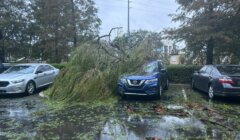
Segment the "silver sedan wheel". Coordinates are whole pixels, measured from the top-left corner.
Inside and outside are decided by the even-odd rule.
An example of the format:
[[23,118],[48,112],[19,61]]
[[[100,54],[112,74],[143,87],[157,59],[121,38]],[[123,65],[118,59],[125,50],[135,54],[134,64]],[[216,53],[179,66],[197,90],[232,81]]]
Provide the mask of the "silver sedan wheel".
[[29,82],[27,85],[27,93],[29,94],[33,94],[35,91],[35,86],[33,82]]
[[208,95],[210,99],[213,99],[214,95],[213,87],[211,85],[209,88]]

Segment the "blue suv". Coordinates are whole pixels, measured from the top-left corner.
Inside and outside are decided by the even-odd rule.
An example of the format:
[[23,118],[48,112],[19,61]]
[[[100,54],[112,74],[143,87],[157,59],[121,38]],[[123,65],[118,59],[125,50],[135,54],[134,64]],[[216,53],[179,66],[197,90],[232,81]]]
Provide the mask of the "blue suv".
[[146,96],[156,96],[160,98],[163,92],[163,90],[167,90],[169,86],[169,83],[167,71],[166,67],[163,65],[162,61],[154,61],[147,64],[143,65],[143,67],[139,69],[137,73],[133,75],[125,75],[120,78],[118,82],[118,92],[124,99],[124,97],[129,95]]

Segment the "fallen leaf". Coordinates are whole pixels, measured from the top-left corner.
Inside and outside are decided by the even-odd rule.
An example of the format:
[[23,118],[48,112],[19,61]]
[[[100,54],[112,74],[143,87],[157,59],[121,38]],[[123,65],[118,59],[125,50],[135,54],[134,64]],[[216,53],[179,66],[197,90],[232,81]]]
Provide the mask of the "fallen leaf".
[[162,114],[166,112],[166,108],[162,106],[158,106],[154,107],[155,112],[158,113]]

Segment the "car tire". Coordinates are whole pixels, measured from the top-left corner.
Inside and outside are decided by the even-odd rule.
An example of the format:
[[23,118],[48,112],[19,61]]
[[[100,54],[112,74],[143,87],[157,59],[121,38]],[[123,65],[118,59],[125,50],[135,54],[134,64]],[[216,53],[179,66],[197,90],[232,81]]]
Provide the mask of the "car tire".
[[160,82],[159,87],[157,97],[157,98],[161,99],[163,92],[163,88],[161,83]]
[[124,100],[128,99],[127,98],[127,96],[125,95],[121,95],[121,99]]
[[193,78],[191,81],[191,87],[194,91],[196,89],[195,84],[195,82]]
[[166,85],[164,89],[164,90],[168,90],[169,88],[169,80],[167,79]]
[[34,82],[33,81],[29,81],[26,86],[26,88],[25,92],[27,95],[31,95],[35,93],[36,91],[36,86]]
[[214,97],[214,92],[213,87],[214,86],[210,85],[208,91],[208,95],[209,99],[213,99]]

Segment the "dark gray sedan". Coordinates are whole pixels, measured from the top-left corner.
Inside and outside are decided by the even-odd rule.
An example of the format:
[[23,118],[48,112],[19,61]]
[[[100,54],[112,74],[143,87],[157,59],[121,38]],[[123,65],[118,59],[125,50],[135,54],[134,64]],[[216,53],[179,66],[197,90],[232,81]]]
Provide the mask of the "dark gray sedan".
[[202,91],[207,92],[210,99],[214,98],[214,96],[240,96],[240,65],[205,65],[201,70],[194,73],[192,78],[192,82],[191,84],[193,89],[198,89]]
[[0,94],[15,94],[20,93],[33,94],[38,88],[49,85],[53,83],[54,79],[58,74],[59,70],[52,66],[48,64],[20,64],[11,67],[7,70],[0,74]]

